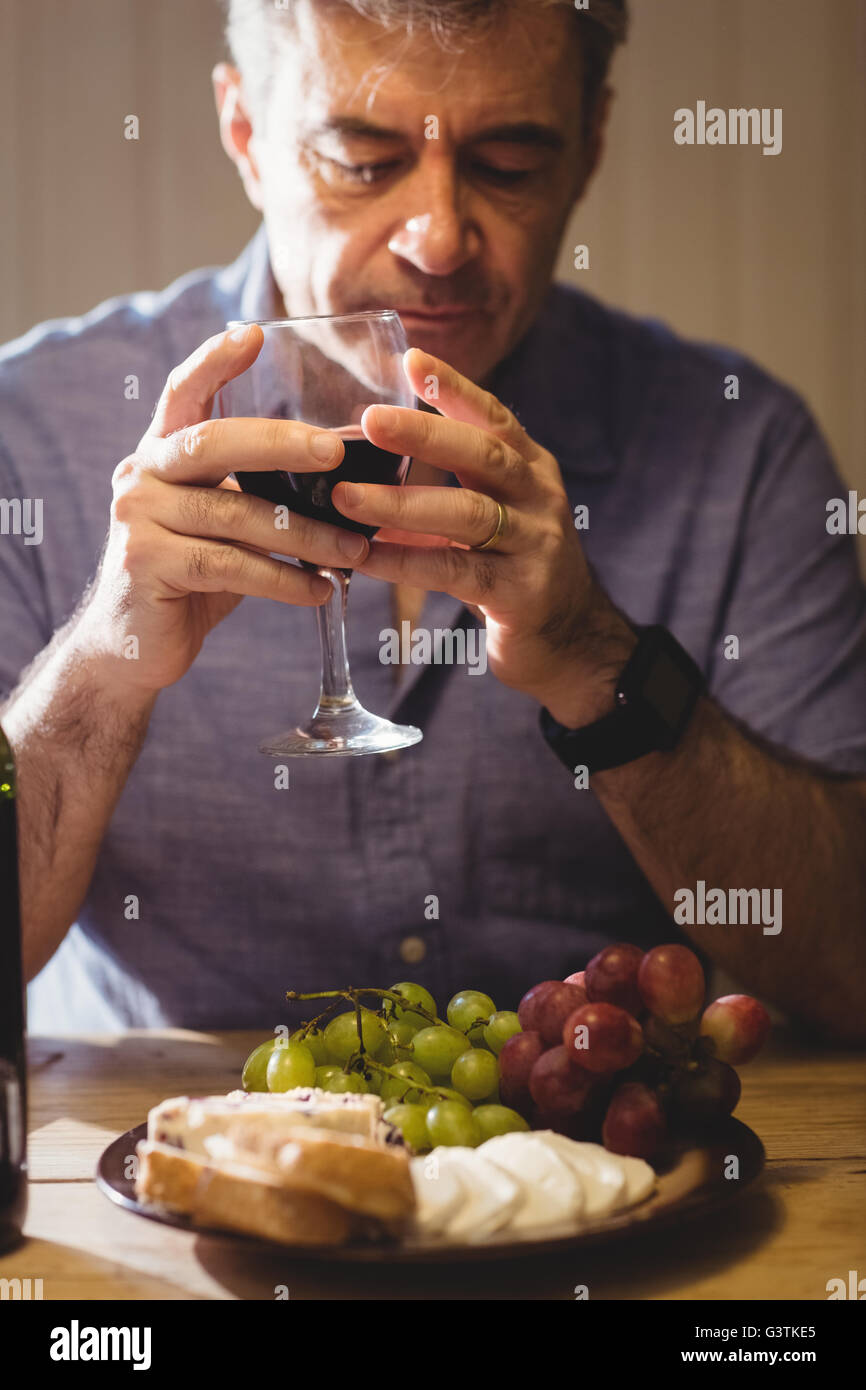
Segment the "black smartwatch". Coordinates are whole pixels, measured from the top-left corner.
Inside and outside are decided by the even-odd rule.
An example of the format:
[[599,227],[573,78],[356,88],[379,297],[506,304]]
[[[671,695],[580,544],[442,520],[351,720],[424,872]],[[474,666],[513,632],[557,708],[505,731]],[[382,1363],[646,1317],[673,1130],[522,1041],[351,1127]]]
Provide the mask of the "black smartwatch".
[[585,766],[589,774],[624,765],[651,752],[673,749],[683,734],[705,684],[700,668],[664,626],[655,625],[636,629],[639,639],[619,679],[615,693],[615,707],[610,713],[591,724],[577,729],[570,729],[558,723],[546,708],[541,709],[540,722],[545,739],[569,770]]

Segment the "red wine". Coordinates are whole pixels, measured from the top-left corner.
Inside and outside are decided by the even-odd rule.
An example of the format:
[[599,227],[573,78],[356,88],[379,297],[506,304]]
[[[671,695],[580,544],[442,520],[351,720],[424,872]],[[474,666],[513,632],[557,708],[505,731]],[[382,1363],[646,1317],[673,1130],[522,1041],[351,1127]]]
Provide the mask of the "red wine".
[[395,485],[403,482],[409,463],[408,458],[379,448],[366,439],[357,426],[335,431],[344,441],[345,455],[339,467],[323,473],[317,471],[300,473],[282,471],[236,472],[235,477],[241,489],[277,505],[283,505],[306,517],[324,522],[371,537],[378,528],[348,519],[331,504],[331,492],[338,482],[345,481]]
[[26,1211],[26,1078],[24,1040],[24,992],[21,953],[17,842],[15,804],[15,774],[11,751],[0,728],[0,1251],[19,1241]]

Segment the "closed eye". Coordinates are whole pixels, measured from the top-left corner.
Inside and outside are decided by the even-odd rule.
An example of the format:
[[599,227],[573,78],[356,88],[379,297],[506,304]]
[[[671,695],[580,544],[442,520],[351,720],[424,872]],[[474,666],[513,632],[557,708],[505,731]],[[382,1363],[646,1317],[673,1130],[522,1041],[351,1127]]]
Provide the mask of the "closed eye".
[[515,185],[529,178],[536,171],[533,169],[513,168],[502,168],[480,160],[472,160],[470,167],[479,176],[504,186]]
[[369,185],[379,182],[400,167],[402,161],[398,159],[372,163],[354,164],[347,164],[330,158],[329,163],[338,170],[341,176],[352,182],[364,185]]
[[[368,186],[384,181],[390,175],[402,167],[404,161],[400,159],[358,164],[349,164],[330,158],[328,162],[348,181],[360,185]],[[537,171],[533,169],[519,168],[503,168],[479,159],[469,160],[469,170],[477,176],[504,187],[517,185],[531,177]]]

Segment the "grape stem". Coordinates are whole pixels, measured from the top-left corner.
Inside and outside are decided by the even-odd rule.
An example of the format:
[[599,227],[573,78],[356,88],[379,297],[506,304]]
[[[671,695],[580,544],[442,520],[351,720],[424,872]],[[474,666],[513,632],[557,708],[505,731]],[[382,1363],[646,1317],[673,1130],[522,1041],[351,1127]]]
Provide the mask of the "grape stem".
[[326,1020],[330,1021],[331,1016],[335,1015],[340,1003],[339,999],[332,1001],[322,1012],[311,1020],[302,1023],[300,1029],[302,1037],[313,1031],[323,1031],[323,1027]]
[[[331,1001],[323,1012],[311,1021],[302,1025],[302,1037],[319,1027],[321,1021],[334,1013],[342,1000],[354,1006],[359,1047],[346,1061],[341,1069],[346,1075],[357,1069],[374,1068],[397,1080],[406,1081],[399,1073],[369,1057],[363,1038],[361,1007],[362,997],[372,995],[379,999],[379,1010],[375,1010],[382,1018],[388,1039],[395,1048],[401,1044],[388,1026],[395,1007],[419,1014],[432,1025],[449,1026],[444,1021],[421,1005],[407,999],[397,991],[389,989],[349,987],[345,989],[310,992],[287,991],[286,1000],[301,1002],[324,999]],[[414,1089],[445,1097],[446,1089],[408,1081],[401,1097]],[[392,1008],[387,1019],[383,1017],[388,1003]]]
[[409,1013],[417,1013],[432,1025],[449,1026],[446,1022],[422,1006],[408,999],[395,990],[372,987],[350,987],[346,989],[310,992],[287,991],[286,998],[290,1001],[306,1001],[322,999],[345,1000],[359,1008],[364,995],[372,995],[379,999],[381,1009],[386,999]]
[[343,1070],[348,1073],[356,1068],[356,1064],[360,1061],[363,1065],[362,1069],[373,1069],[393,1079],[403,1082],[405,1086],[400,1098],[412,1090],[416,1090],[436,1095],[443,1099],[448,1099],[448,1088],[441,1086],[428,1085],[405,1077],[393,1067],[376,1061],[359,1049],[348,1058]]

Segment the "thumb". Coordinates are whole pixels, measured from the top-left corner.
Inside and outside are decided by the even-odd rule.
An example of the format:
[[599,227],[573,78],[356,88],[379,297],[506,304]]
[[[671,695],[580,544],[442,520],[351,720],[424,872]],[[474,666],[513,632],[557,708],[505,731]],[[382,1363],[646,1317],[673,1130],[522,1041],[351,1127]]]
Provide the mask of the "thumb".
[[264,340],[263,331],[257,324],[225,331],[205,341],[189,357],[170,372],[145,436],[164,438],[178,430],[211,418],[214,395],[223,385],[246,370],[258,356]]

